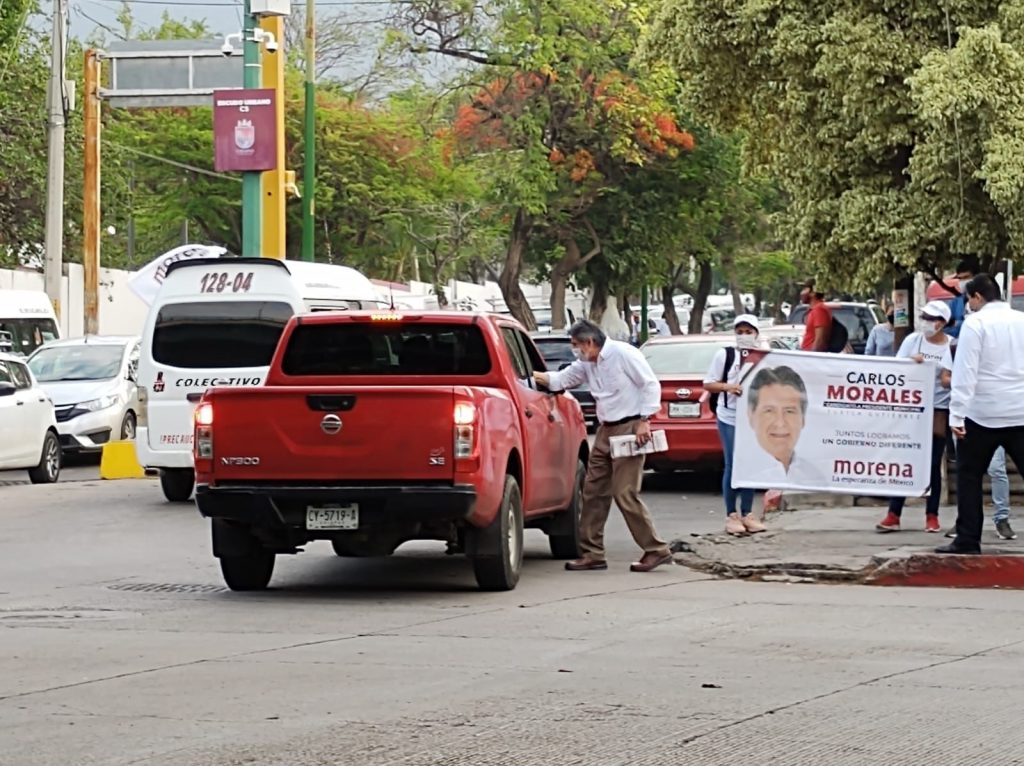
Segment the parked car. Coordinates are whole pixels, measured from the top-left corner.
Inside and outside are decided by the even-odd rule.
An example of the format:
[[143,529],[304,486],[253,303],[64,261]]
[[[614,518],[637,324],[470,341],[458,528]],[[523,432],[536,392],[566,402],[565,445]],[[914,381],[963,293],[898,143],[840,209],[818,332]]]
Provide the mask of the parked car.
[[139,337],[126,336],[88,336],[81,338],[54,341],[36,350],[28,360],[28,365],[43,389],[54,404],[61,448],[66,452],[95,452],[111,440],[131,440],[135,439],[139,406],[136,384],[140,349]]
[[24,359],[12,354],[0,353],[0,470],[28,469],[30,481],[36,484],[56,482],[61,474],[62,460],[53,405],[32,374]]
[[799,349],[805,329],[804,325],[784,324],[759,328],[760,338],[767,343],[771,349],[784,350],[792,350]]
[[[564,368],[573,362],[575,358],[572,352],[571,339],[567,333],[552,333],[537,332],[530,335],[544,359],[547,371],[557,371]],[[597,428],[596,403],[592,394],[586,386],[582,386],[570,392],[580,405],[588,428]]]
[[734,343],[731,333],[713,336],[703,335],[676,336],[649,341],[641,350],[661,383],[662,391],[662,408],[652,420],[652,430],[665,430],[668,451],[649,455],[646,462],[647,467],[656,471],[665,472],[683,468],[721,468],[723,460],[715,416],[710,410],[704,391],[703,381],[716,351]]
[[[885,315],[880,306],[872,302],[836,302],[830,301],[825,303],[832,312],[833,317],[843,323],[848,333],[848,342],[855,354],[863,354],[865,349],[868,337],[871,331],[876,325],[885,323]],[[799,304],[791,310],[788,320],[790,325],[804,325],[809,307],[805,304]]]
[[261,590],[269,584],[277,554],[295,553],[310,540],[330,540],[339,556],[386,556],[408,540],[441,540],[470,557],[479,586],[486,590],[511,590],[521,575],[524,526],[545,530],[555,558],[578,557],[578,522],[588,446],[582,411],[573,397],[537,390],[531,374],[548,366],[535,345],[516,321],[495,315],[452,312],[387,313],[350,312],[295,316],[286,325],[262,387],[210,387],[198,402],[193,443],[198,510],[212,520],[213,550],[228,586],[235,590]]

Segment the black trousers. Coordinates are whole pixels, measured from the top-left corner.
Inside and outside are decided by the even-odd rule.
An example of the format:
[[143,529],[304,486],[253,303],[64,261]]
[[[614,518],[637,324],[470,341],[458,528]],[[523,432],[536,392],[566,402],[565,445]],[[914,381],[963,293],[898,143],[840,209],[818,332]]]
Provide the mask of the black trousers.
[[[942,478],[941,480],[942,463],[945,456],[946,442],[946,435],[932,437],[931,470],[929,493],[926,503],[926,514],[938,516],[941,498]],[[890,498],[889,507],[889,512],[901,517],[905,502],[905,498]]]
[[968,419],[965,424],[966,434],[957,447],[958,485],[958,512],[955,545],[973,548],[979,546],[984,522],[982,480],[996,451],[1001,445],[1017,467],[1024,466],[1024,425],[1004,428],[987,428]]

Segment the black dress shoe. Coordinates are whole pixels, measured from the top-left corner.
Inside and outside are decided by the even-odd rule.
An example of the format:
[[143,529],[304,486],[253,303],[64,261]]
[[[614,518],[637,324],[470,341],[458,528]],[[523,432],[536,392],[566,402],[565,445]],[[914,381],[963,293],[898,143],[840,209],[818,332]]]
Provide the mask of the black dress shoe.
[[958,545],[954,543],[953,543],[935,548],[935,553],[945,554],[968,555],[980,555],[981,553],[980,546],[974,547],[966,547]]

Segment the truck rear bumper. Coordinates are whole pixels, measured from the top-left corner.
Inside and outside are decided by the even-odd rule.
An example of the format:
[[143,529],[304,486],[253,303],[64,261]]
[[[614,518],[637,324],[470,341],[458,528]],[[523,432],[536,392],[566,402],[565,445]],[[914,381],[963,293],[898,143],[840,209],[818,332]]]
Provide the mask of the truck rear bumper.
[[477,490],[471,485],[446,485],[358,486],[348,487],[324,486],[250,485],[210,486],[201,484],[196,487],[196,501],[202,516],[262,527],[287,527],[305,529],[307,507],[328,504],[357,504],[359,508],[359,527],[389,526],[397,523],[462,521],[473,513]]

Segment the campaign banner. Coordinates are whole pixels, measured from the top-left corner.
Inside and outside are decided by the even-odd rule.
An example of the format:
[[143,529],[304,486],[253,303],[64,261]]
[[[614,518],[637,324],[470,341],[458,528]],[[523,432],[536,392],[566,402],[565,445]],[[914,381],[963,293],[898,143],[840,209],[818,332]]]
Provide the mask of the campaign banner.
[[737,488],[796,490],[877,496],[924,496],[929,488],[936,369],[934,364],[891,358],[785,351],[744,351],[741,379],[742,393],[738,406],[732,485]]
[[218,258],[226,255],[228,251],[224,248],[219,246],[197,245],[185,245],[173,249],[156,258],[133,275],[129,281],[128,286],[146,305],[151,306],[155,300],[170,265],[179,261],[196,258]]

